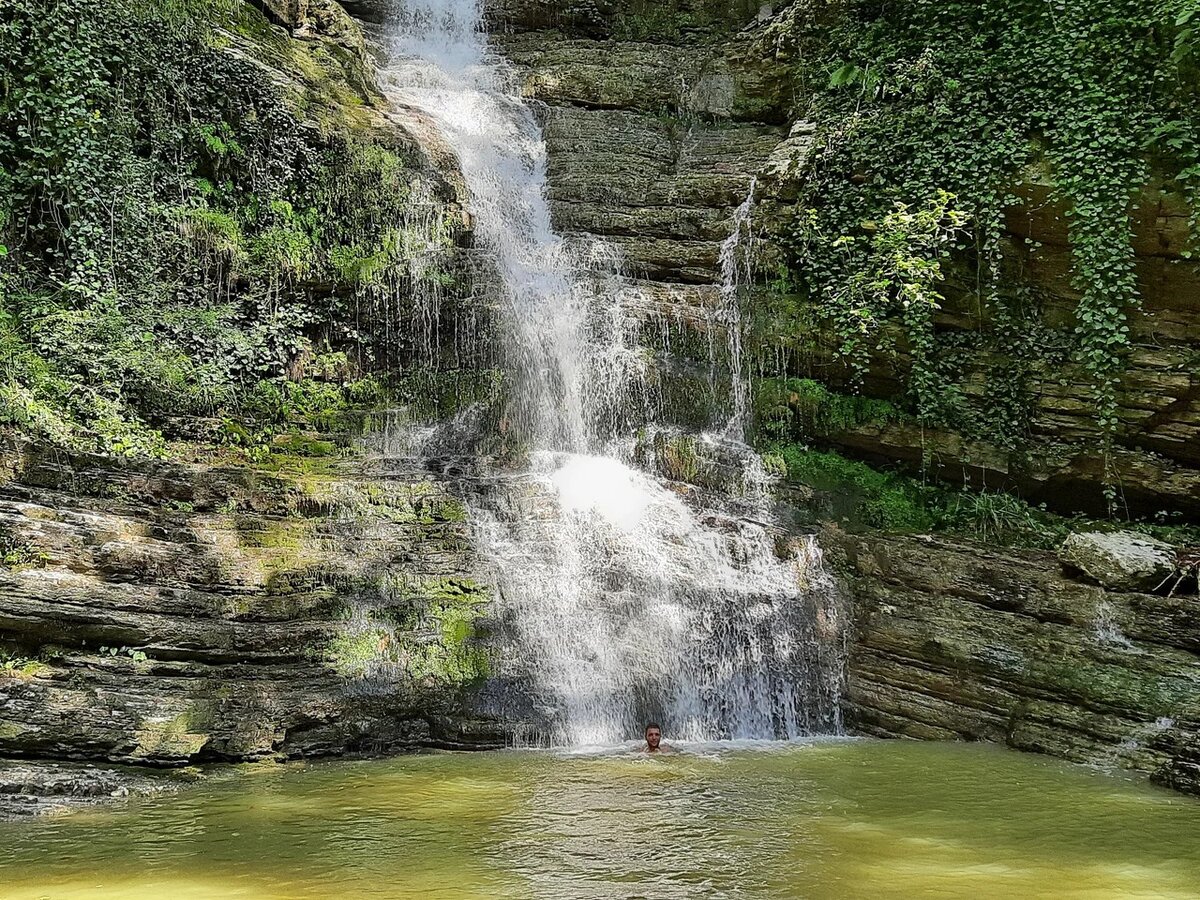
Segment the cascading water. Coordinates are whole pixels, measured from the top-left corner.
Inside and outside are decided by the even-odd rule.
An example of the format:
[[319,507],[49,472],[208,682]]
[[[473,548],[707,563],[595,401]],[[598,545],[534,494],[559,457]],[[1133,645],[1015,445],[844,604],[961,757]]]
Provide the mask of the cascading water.
[[535,446],[575,452],[585,451],[595,440],[594,428],[603,420],[599,409],[621,381],[624,368],[638,364],[635,357],[624,349],[620,334],[602,334],[589,344],[588,329],[604,332],[611,322],[597,316],[585,280],[575,275],[579,265],[560,236],[553,231],[546,196],[546,154],[539,127],[527,105],[517,96],[508,71],[489,50],[480,29],[480,0],[411,0],[398,5],[392,64],[384,75],[394,100],[432,118],[457,154],[470,197],[477,232],[494,258],[510,330],[510,369],[516,379],[514,423]]
[[[664,445],[674,458],[669,483],[631,465],[638,454],[631,397],[643,396],[643,361],[614,276],[596,279],[594,260],[585,260],[552,229],[546,187],[546,154],[539,125],[513,86],[512,76],[481,35],[479,0],[403,0],[397,15],[392,60],[384,74],[392,100],[432,119],[458,155],[480,242],[493,258],[500,289],[513,397],[507,423],[530,447],[527,468],[470,498],[480,551],[498,588],[498,678],[523,687],[530,741],[564,744],[612,743],[635,735],[647,718],[661,719],[671,735],[687,739],[790,737],[837,728],[838,665],[830,659],[839,625],[832,586],[813,540],[792,541],[786,552],[751,478],[725,494],[686,486],[722,451],[715,440],[678,436]],[[745,412],[745,394],[733,398],[738,432]],[[749,214],[750,200],[736,221],[739,236]],[[738,236],[726,251],[736,260]]]

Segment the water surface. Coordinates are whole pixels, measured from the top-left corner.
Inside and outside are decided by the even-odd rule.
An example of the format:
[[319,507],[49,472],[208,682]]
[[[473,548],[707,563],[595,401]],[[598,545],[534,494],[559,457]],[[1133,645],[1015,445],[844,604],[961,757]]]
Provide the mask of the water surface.
[[0,825],[0,896],[7,898],[411,898],[912,898],[1194,898],[1200,895],[1200,803],[1168,792],[1059,763],[985,747],[833,740],[808,744],[704,748],[670,757],[509,752],[489,755],[423,755],[392,760],[263,767],[228,775],[183,793],[48,820]]

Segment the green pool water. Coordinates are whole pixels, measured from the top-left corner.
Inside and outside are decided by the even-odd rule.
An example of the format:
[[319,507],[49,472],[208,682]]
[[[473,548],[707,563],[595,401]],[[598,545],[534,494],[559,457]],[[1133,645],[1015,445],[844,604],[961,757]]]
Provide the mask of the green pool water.
[[261,767],[220,775],[207,784],[178,793],[50,819],[0,825],[0,896],[7,898],[479,898],[929,898],[1200,898],[1200,803],[1149,786],[1034,757],[982,747],[856,741],[734,748],[709,747],[668,757],[510,752],[487,755],[437,754],[378,761]]

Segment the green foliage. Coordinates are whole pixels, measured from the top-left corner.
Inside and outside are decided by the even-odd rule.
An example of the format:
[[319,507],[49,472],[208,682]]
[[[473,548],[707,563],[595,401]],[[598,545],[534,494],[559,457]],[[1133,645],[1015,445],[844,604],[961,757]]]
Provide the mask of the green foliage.
[[856,428],[865,424],[882,424],[906,420],[908,416],[889,402],[833,392],[814,379],[776,378],[759,381],[755,393],[755,416],[767,436],[774,440],[782,440],[795,435],[813,439]]
[[[162,455],[180,417],[219,417],[262,406],[262,383],[304,378],[301,362],[317,347],[342,356],[340,380],[355,383],[359,402],[380,397],[367,372],[403,362],[387,328],[365,324],[397,318],[396,300],[418,281],[444,279],[443,254],[453,239],[448,225],[412,203],[417,175],[402,155],[360,135],[348,111],[340,122],[326,101],[318,129],[305,116],[330,97],[299,97],[270,77],[260,61],[283,67],[311,92],[338,74],[322,71],[323,57],[269,27],[259,11],[238,0],[10,0],[0,23],[0,55],[7,61],[0,85],[0,306],[0,421],[57,443],[126,455]],[[343,391],[303,385],[280,402],[313,419],[321,402],[344,404]],[[343,87],[337,99],[349,109],[360,102]],[[348,272],[347,254],[371,264]]]
[[258,422],[279,425],[303,423],[324,431],[343,430],[345,417],[357,410],[377,408],[384,403],[386,395],[384,387],[378,379],[370,377],[342,384],[307,379],[297,382],[284,379],[260,382],[248,391],[243,401],[242,412]]
[[19,571],[34,568],[44,568],[49,558],[45,553],[26,543],[18,541],[9,536],[0,537],[0,565],[10,571]]
[[878,471],[860,462],[848,459],[835,453],[813,451],[797,445],[785,445],[768,454],[780,460],[789,480],[805,484],[818,490],[835,492],[857,521],[870,527],[893,531],[925,531],[932,528],[935,520],[927,505],[928,490],[904,477]]
[[102,656],[106,655],[111,658],[127,658],[136,663],[146,662],[148,658],[147,654],[143,651],[124,646],[120,647],[101,646],[98,651]]
[[794,483],[806,485],[823,495],[833,508],[827,512],[846,527],[917,533],[943,533],[994,544],[1051,550],[1057,548],[1071,532],[1122,529],[1145,533],[1180,547],[1200,546],[1200,529],[1190,523],[1173,521],[1168,513],[1147,521],[1100,522],[1086,517],[1064,517],[1047,512],[1044,506],[1035,506],[1009,493],[996,490],[948,489],[925,483],[899,473],[881,470],[832,452],[823,452],[795,444],[773,444],[763,456],[768,470]]
[[1049,516],[1010,494],[992,491],[973,492],[965,490],[942,504],[938,525],[948,530],[964,532],[983,541],[1007,543],[1020,542],[1054,545],[1066,537],[1066,529],[1060,525],[1056,526]]
[[0,648],[0,679],[13,679],[28,680],[36,677],[48,668],[46,664],[40,660],[23,655],[15,651]]
[[956,198],[941,190],[915,210],[896,200],[893,209],[877,221],[862,221],[854,233],[825,232],[819,211],[813,208],[794,222],[793,247],[821,248],[815,252],[840,254],[846,277],[826,290],[822,297],[822,315],[830,319],[841,342],[837,354],[851,361],[859,378],[869,366],[871,349],[882,349],[888,336],[883,325],[892,317],[901,320],[913,359],[914,385],[919,415],[926,412],[933,386],[929,382],[928,362],[933,340],[932,316],[943,300],[937,290],[951,243],[958,239],[967,218],[953,207]]
[[[951,491],[896,473],[883,471],[835,453],[812,450],[797,444],[775,445],[767,455],[768,466],[792,482],[803,484],[828,495],[834,504],[834,515],[850,527],[865,527],[901,532],[944,532],[986,542],[1048,549],[1058,546],[1072,529],[1094,527],[1094,523],[1057,517],[1010,494],[988,490]],[[1150,525],[1134,525],[1152,534],[1156,529]]]
[[[1193,200],[1200,195],[1200,115],[1195,0],[1114,0],[1104,3],[1069,3],[1040,0],[920,0],[883,4],[867,0],[797,3],[788,35],[801,97],[809,98],[797,113],[817,123],[815,150],[804,173],[797,213],[777,236],[789,253],[788,289],[806,300],[809,315],[837,336],[833,352],[861,375],[875,352],[902,356],[913,410],[924,423],[961,425],[965,409],[931,318],[940,304],[951,250],[956,269],[975,269],[969,289],[992,328],[982,348],[1014,361],[1005,375],[1015,381],[997,437],[1010,446],[1021,441],[1028,404],[1018,395],[1041,343],[1036,306],[1021,294],[1020,258],[1004,251],[1005,213],[1023,201],[1014,191],[1021,180],[1050,184],[1050,205],[1066,214],[1079,301],[1069,353],[1091,377],[1099,422],[1107,436],[1118,430],[1119,380],[1129,343],[1128,314],[1139,305],[1130,216],[1133,194],[1157,167],[1171,186]],[[766,337],[796,350],[794,305],[781,303],[767,313]]]

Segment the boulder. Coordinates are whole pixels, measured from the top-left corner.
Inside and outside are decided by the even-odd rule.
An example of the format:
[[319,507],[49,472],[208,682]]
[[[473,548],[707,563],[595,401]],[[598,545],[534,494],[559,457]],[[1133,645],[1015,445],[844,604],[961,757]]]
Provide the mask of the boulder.
[[1067,567],[1080,571],[1106,588],[1123,591],[1156,590],[1167,580],[1176,568],[1174,548],[1167,543],[1139,533],[1123,531],[1109,533],[1093,532],[1072,534],[1065,542],[1059,552],[1060,561]]

